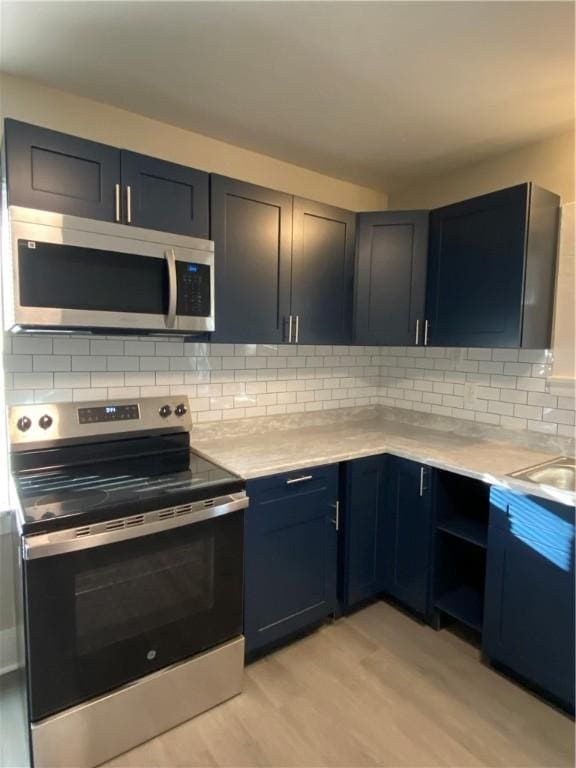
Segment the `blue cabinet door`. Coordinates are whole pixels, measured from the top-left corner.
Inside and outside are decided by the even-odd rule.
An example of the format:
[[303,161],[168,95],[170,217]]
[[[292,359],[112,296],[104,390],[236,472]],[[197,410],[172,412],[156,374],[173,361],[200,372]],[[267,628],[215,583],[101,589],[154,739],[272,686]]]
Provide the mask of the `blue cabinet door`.
[[352,212],[295,197],[294,202],[292,252],[292,287],[291,312],[297,319],[297,341],[302,344],[349,344],[351,340],[354,267],[354,254],[356,215]]
[[245,602],[244,625],[247,653],[275,643],[320,621],[336,610],[337,531],[334,522],[338,487],[338,466],[311,469],[248,482],[247,489],[251,502],[246,514],[245,563]]
[[290,309],[290,288],[292,221],[292,196],[225,177],[213,175],[211,179],[211,236],[215,243],[216,310],[216,330],[212,337],[213,342],[259,343],[278,343],[287,340],[286,330]]
[[6,173],[9,204],[88,218],[115,221],[117,211],[116,196],[120,190],[120,151],[112,147],[10,119],[5,120],[5,133]]
[[358,225],[354,326],[354,341],[359,344],[408,346],[422,344],[424,337],[425,303],[429,213],[425,211],[384,212],[358,214]]
[[574,508],[550,501],[493,488],[491,494],[491,515],[488,540],[486,585],[483,636],[483,649],[488,659],[505,667],[571,709],[574,709],[575,592],[574,587]]
[[121,172],[123,188],[123,218],[125,223],[141,227],[201,238],[207,238],[209,234],[209,175],[199,170],[136,153],[123,150],[121,154]]
[[523,184],[434,210],[430,216],[430,243],[428,263],[427,316],[429,323],[428,342],[433,346],[524,347],[540,348],[549,344],[553,299],[559,197],[529,184]]
[[344,495],[342,507],[341,542],[341,564],[339,584],[339,598],[341,606],[345,611],[364,600],[374,597],[382,591],[382,560],[384,553],[384,540],[383,536],[385,504],[383,496],[385,457],[375,456],[348,462],[344,468]]
[[386,460],[385,504],[383,537],[384,541],[382,563],[382,582],[384,591],[397,599],[416,612],[426,615],[430,609],[430,571],[432,536],[432,492],[433,474],[431,468],[398,457],[388,456]]

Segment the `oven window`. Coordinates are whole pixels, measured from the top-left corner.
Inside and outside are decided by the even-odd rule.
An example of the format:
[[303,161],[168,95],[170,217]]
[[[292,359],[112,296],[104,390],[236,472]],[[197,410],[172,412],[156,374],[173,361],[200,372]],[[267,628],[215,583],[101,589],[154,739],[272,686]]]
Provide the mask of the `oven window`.
[[185,546],[173,546],[167,549],[77,573],[75,579],[77,653],[84,655],[151,631],[157,628],[214,609],[214,537],[210,536]]

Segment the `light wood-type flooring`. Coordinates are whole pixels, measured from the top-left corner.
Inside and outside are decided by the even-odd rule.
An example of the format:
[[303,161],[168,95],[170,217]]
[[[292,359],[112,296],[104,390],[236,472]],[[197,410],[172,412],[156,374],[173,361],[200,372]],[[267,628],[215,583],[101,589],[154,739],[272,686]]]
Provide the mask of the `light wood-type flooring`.
[[247,666],[243,694],[107,763],[105,768],[180,768],[196,766],[306,766],[403,766],[415,768],[482,766],[542,766],[574,766],[574,722],[511,681],[481,664],[479,649],[448,629],[437,632],[381,601],[327,626]]

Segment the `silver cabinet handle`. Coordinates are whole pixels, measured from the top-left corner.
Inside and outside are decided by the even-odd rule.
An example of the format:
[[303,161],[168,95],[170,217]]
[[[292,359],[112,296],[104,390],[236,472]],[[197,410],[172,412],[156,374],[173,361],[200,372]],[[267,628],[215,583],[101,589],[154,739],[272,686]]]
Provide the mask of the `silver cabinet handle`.
[[428,340],[429,328],[430,324],[428,320],[425,320],[424,329],[424,346],[428,346]]
[[131,186],[127,184],[126,191],[127,214],[127,222],[129,225],[132,221],[131,200]]
[[419,493],[420,497],[422,497],[427,489],[425,485],[425,476],[426,468],[423,466],[421,466],[420,471],[420,480]]
[[115,221],[119,223],[121,219],[120,200],[120,184],[116,183],[115,186]]
[[293,316],[289,314],[288,325],[288,343],[291,344],[292,342],[292,324]]
[[173,329],[175,321],[177,302],[177,286],[176,261],[174,249],[169,249],[165,251],[165,256],[167,263],[168,271],[169,293],[169,297],[168,312],[166,318],[166,326]]
[[299,342],[299,315],[295,315],[295,343],[298,344]]
[[415,339],[415,345],[419,345],[419,339],[420,323],[419,319],[416,320]]
[[307,481],[313,479],[313,475],[305,475],[307,476],[302,476],[286,480],[286,485],[296,484],[299,483]]
[[332,505],[335,510],[335,519],[332,521],[335,527],[335,529],[338,533],[340,526],[340,504],[339,500],[337,500],[334,505]]

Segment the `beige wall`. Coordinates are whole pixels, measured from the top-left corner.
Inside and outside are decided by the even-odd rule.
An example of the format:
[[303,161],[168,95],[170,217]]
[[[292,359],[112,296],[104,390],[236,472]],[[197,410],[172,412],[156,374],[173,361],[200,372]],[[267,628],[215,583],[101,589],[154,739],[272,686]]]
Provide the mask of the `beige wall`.
[[499,156],[449,172],[419,178],[389,191],[389,209],[414,208],[431,208],[527,181],[531,181],[560,195],[564,204],[575,200],[574,188],[575,182],[574,131],[572,130]]
[[380,210],[387,207],[387,196],[384,192],[366,188],[263,155],[98,102],[46,87],[36,82],[0,73],[0,117],[8,116],[116,146],[155,156],[201,169],[231,176],[269,187],[353,210]]

